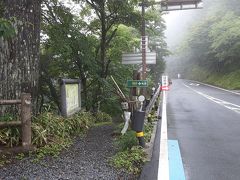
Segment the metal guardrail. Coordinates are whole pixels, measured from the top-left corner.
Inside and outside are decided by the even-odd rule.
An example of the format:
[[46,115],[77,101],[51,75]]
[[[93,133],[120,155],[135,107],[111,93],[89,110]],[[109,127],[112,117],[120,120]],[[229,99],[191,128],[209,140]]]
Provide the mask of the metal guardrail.
[[146,108],[146,116],[145,114],[146,118],[151,111],[155,102],[156,102],[157,98],[159,95],[161,91],[160,89],[160,85],[157,89],[157,90],[150,101],[147,107]]

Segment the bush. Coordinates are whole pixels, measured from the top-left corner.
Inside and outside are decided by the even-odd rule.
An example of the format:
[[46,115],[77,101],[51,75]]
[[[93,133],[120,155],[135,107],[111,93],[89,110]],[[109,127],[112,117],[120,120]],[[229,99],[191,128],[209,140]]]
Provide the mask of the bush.
[[19,129],[14,127],[15,128],[7,128],[1,129],[0,134],[0,144],[5,145],[9,147],[12,147],[19,144],[20,142],[20,133]]
[[47,112],[46,112],[35,118],[34,119],[32,124],[33,138],[33,144],[37,145],[38,146],[42,146],[48,143],[49,142],[53,142],[57,139],[61,138],[66,139],[73,135],[78,135],[78,134],[86,132],[87,129],[92,126],[95,120],[94,116],[91,113],[87,112],[81,112],[72,116],[68,118],[64,118],[60,116],[54,115],[53,113]]
[[112,117],[108,114],[104,112],[98,112],[96,115],[96,122],[108,122],[112,121]]
[[[20,142],[20,132],[19,128],[15,127],[11,128],[5,128],[1,129],[0,134],[0,145],[5,145],[9,147],[11,147],[15,145],[18,145]],[[5,115],[0,117],[0,122],[7,122],[15,120],[18,120],[18,118],[10,114],[5,114]]]
[[133,130],[129,131],[128,131],[123,135],[118,138],[116,142],[118,146],[120,151],[124,151],[125,150],[130,149],[134,146],[138,145],[138,141],[137,140],[135,131],[131,131]]
[[128,149],[124,151],[117,153],[110,161],[113,166],[117,168],[121,168],[126,170],[131,173],[138,174],[141,170],[142,166],[146,160],[145,159],[146,155],[142,148],[137,146],[134,146],[130,149]]
[[153,129],[153,124],[151,123],[147,123],[146,125],[145,123],[144,132],[145,135],[144,136],[146,142],[150,142],[151,136]]

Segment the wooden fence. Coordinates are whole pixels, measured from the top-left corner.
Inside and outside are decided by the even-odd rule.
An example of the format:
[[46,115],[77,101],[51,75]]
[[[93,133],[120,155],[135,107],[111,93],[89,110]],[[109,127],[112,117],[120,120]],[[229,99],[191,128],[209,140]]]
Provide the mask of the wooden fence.
[[0,122],[0,128],[16,126],[21,126],[22,138],[22,147],[25,149],[29,149],[31,146],[31,106],[31,95],[28,93],[22,93],[21,95],[21,99],[19,100],[0,100],[0,105],[10,105],[21,104],[21,110],[20,117],[21,121],[20,121]]

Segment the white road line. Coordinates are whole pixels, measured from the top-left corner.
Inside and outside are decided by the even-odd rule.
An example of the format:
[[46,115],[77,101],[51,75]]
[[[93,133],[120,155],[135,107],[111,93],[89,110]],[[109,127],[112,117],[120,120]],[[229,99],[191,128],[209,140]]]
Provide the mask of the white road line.
[[169,169],[168,152],[168,143],[167,126],[167,121],[166,104],[167,92],[165,91],[163,91],[162,112],[162,117],[161,130],[160,147],[159,161],[158,172],[158,180],[169,180]]
[[240,113],[240,106],[226,101],[210,96],[196,90],[195,90],[187,85],[184,84],[184,86],[185,86],[192,90],[200,95],[201,95],[206,98],[220,105],[225,107],[226,108],[231,110],[237,113]]
[[240,95],[240,93],[239,93],[229,90],[218,87],[204,83],[196,81],[191,80],[191,81],[199,83],[204,85],[207,86],[217,89],[224,91],[229,92],[233,94]]
[[200,84],[195,83],[191,83],[188,85],[195,86],[199,86]]

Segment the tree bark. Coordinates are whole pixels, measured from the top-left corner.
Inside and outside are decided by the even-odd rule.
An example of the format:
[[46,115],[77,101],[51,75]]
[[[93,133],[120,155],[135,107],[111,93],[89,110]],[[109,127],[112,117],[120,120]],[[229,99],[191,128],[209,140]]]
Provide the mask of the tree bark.
[[[9,19],[15,17],[16,21],[14,25],[17,32],[15,36],[11,39],[3,39],[3,37],[0,38],[0,99],[20,99],[20,93],[25,92],[31,93],[32,98],[33,102],[33,107],[35,110],[37,92],[38,92],[39,61],[40,30],[41,0],[3,0],[4,12],[3,14],[4,18]],[[0,115],[7,112],[14,113],[14,108],[7,109],[2,106],[0,108]]]

